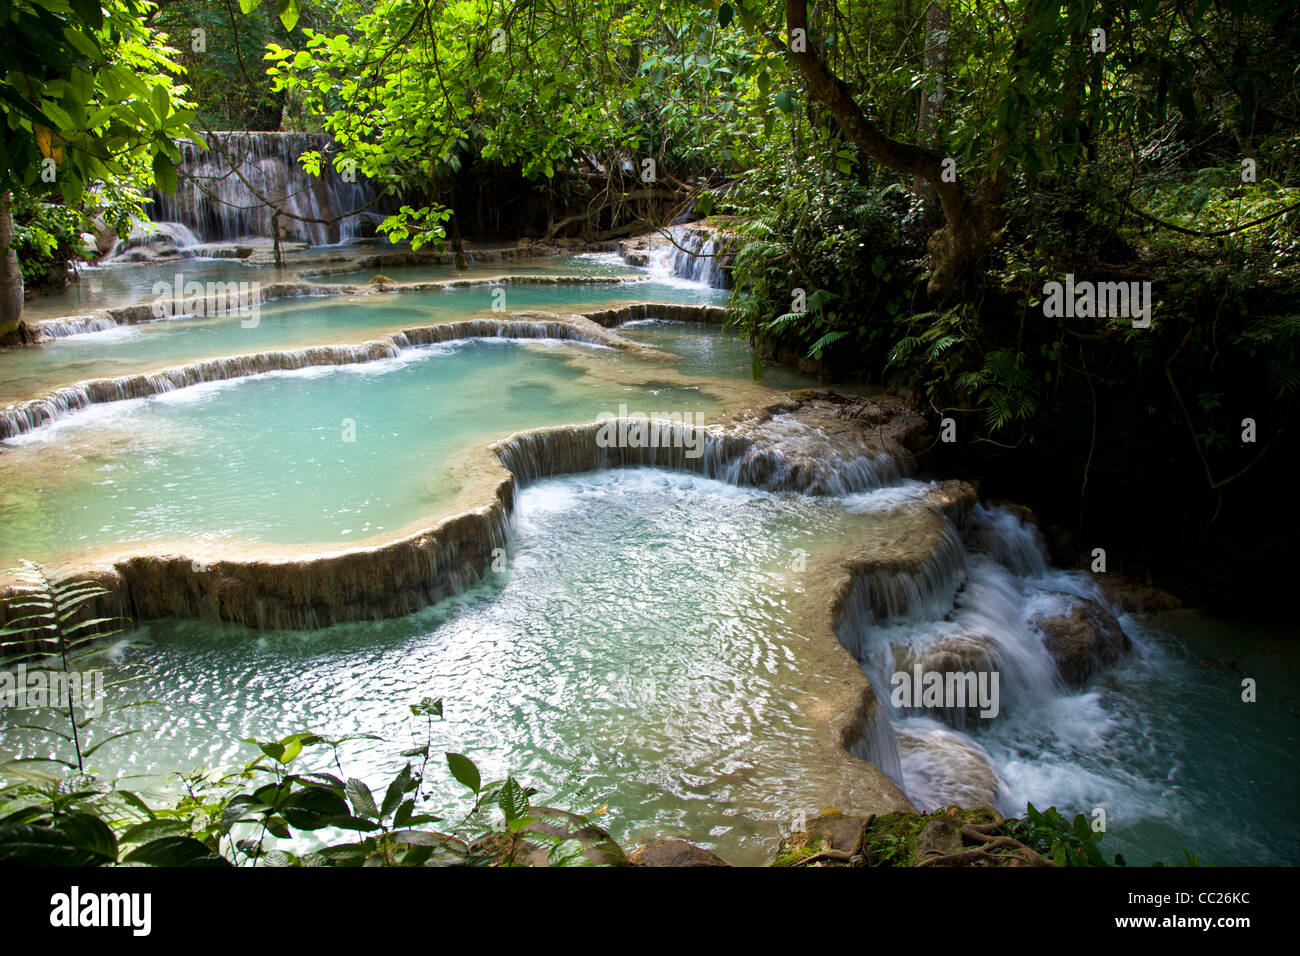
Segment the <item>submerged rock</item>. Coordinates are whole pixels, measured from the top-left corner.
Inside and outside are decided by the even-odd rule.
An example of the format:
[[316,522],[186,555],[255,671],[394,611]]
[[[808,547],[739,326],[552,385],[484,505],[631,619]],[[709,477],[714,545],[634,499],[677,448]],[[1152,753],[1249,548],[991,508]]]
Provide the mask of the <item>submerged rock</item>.
[[902,765],[909,779],[909,789],[918,805],[926,809],[950,806],[972,808],[996,805],[1000,789],[999,780],[988,753],[972,739],[944,728],[905,727],[898,730],[897,741]]
[[647,867],[726,867],[731,865],[711,851],[680,840],[667,839],[653,841],[640,846],[628,857],[632,865]]
[[1034,615],[1028,623],[1042,634],[1043,641],[1066,684],[1075,688],[1082,687],[1090,677],[1116,661],[1131,648],[1131,642],[1112,613],[1096,602],[1072,595],[1061,594],[1068,608],[1060,613]]

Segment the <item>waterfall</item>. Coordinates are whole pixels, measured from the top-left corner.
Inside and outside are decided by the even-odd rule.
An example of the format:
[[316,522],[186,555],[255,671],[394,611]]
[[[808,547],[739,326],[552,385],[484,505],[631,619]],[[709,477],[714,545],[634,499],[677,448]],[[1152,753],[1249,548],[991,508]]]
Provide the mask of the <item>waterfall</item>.
[[[398,357],[407,348],[475,338],[544,339],[575,341],[595,345],[611,345],[600,328],[591,325],[592,334],[586,334],[580,327],[560,321],[546,322],[484,319],[442,323],[431,326],[406,328],[383,339],[354,345],[330,345],[291,350],[276,350],[212,359],[169,368],[157,372],[81,382],[54,390],[39,398],[0,409],[0,441],[16,438],[92,405],[148,397],[192,385],[319,366],[356,364]],[[84,329],[77,323],[70,327],[88,331],[111,328],[118,324],[111,315],[88,318]],[[44,322],[40,327],[42,334],[53,336],[56,330]]]
[[[247,236],[272,236],[273,207],[260,200],[259,194],[283,209],[279,222],[283,238],[321,246],[370,235],[387,210],[375,184],[358,175],[341,176],[332,165],[333,142],[326,134],[267,132],[213,132],[208,137],[209,150],[192,143],[182,144],[179,185],[173,197],[154,191],[153,219],[183,224],[207,242],[228,241]],[[322,153],[321,176],[309,176],[298,163],[300,155],[314,150]]]
[[38,335],[42,337],[59,338],[104,331],[117,328],[119,324],[112,316],[106,313],[78,316],[68,316],[56,319],[40,321],[35,326]]
[[983,551],[1017,575],[1027,577],[1041,576],[1047,572],[1049,564],[1046,548],[1041,535],[1035,527],[1009,508],[976,504],[972,509],[965,531],[965,537],[974,550]]
[[185,223],[161,220],[153,222],[136,222],[127,238],[117,240],[105,262],[128,262],[140,259],[169,258],[190,258],[201,253],[201,240]]
[[[869,554],[851,561],[852,580],[835,625],[842,644],[856,657],[875,688],[881,709],[854,752],[879,766],[924,810],[967,800],[966,805],[995,802],[1006,791],[999,769],[979,739],[1011,718],[1032,727],[1035,714],[1047,714],[1062,697],[1078,692],[1067,687],[1036,623],[1041,616],[1061,613],[1081,602],[1101,602],[1100,588],[1085,572],[1051,571],[1040,532],[1010,508],[975,504],[959,528],[935,512],[913,506],[897,513],[912,512],[912,529],[884,534],[870,544]],[[897,706],[892,694],[899,676],[930,674],[967,675],[997,687],[996,714],[984,715],[972,701],[956,706],[949,700]]]
[[732,255],[732,240],[728,237],[722,237],[715,230],[697,225],[675,225],[668,228],[670,240],[658,235],[637,241],[649,244],[635,250],[624,246],[624,257],[633,264],[648,267],[653,273],[704,284],[714,288],[726,289],[731,286],[729,271]]
[[663,304],[648,302],[639,302],[628,305],[584,314],[587,318],[606,328],[615,328],[628,323],[649,320],[666,320],[721,325],[725,322],[728,312],[727,308],[720,306],[685,304]]

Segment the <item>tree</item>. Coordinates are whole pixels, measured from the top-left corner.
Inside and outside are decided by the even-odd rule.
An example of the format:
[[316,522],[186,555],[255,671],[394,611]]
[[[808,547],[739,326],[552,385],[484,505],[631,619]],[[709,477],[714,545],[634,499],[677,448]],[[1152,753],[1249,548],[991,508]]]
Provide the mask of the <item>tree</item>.
[[0,50],[9,67],[0,79],[0,102],[6,117],[0,144],[0,226],[0,337],[15,333],[21,320],[22,280],[12,248],[13,224],[10,205],[15,191],[26,190],[71,207],[81,207],[90,193],[98,206],[116,208],[120,222],[133,215],[143,218],[144,193],[152,185],[170,193],[176,186],[177,140],[193,137],[189,125],[193,115],[182,98],[181,73],[162,37],[148,27],[144,19],[155,7],[147,0],[20,0],[0,7]]

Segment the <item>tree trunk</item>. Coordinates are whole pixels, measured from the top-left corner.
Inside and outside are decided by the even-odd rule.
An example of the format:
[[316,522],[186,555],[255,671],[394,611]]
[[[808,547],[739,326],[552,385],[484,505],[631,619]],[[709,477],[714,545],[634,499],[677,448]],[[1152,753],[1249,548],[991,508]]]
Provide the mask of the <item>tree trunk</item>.
[[[946,176],[942,157],[927,147],[901,142],[884,134],[860,109],[847,83],[831,71],[809,43],[797,51],[769,33],[776,47],[788,56],[805,81],[809,96],[825,105],[845,134],[850,137],[860,150],[882,166],[923,179],[937,196],[946,221],[928,240],[932,269],[928,292],[937,299],[959,292],[972,274],[973,267],[999,238],[1000,206],[1006,175],[1002,166],[970,192],[961,184],[960,173]],[[784,0],[788,30],[802,29],[808,35],[808,0]]]
[[12,192],[6,191],[0,195],[0,341],[6,340],[21,332],[21,320],[24,296],[24,284],[16,252],[12,247],[14,229],[12,215]]
[[454,211],[451,217],[452,235],[452,247],[454,254],[455,267],[459,270],[467,270],[469,265],[463,249],[463,243],[458,226],[457,216]]
[[[922,89],[918,112],[917,137],[920,145],[938,152],[943,152],[943,137],[940,131],[943,123],[946,89],[945,85],[949,38],[950,14],[948,8],[936,0],[932,0],[926,11],[924,62],[926,81]],[[923,177],[913,176],[913,188],[925,203],[925,224],[934,229],[942,225],[942,214],[934,191]]]

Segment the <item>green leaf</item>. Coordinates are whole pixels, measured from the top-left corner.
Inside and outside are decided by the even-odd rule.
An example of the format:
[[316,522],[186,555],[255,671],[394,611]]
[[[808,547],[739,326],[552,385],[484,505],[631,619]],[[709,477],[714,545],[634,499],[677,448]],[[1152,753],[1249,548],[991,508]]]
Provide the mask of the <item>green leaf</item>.
[[522,819],[527,813],[529,806],[529,799],[527,791],[511,776],[507,780],[498,797],[497,803],[502,810],[508,823]]
[[417,704],[410,705],[411,713],[417,716],[426,715],[436,717],[442,717],[443,713],[443,702],[441,698],[435,699],[429,697],[425,697]]
[[95,816],[83,813],[75,813],[57,818],[57,823],[49,827],[26,824],[0,826],[0,865],[23,866],[97,866],[116,862],[117,844],[111,829]]
[[164,153],[159,152],[154,155],[152,166],[155,179],[160,191],[168,195],[173,195],[177,189],[178,181],[177,172],[174,164]]
[[394,812],[401,804],[404,796],[416,788],[418,784],[411,771],[411,766],[408,762],[399,773],[390,783],[386,791],[380,814],[381,818],[385,818]]
[[170,110],[170,99],[166,85],[161,83],[153,87],[151,99],[151,105],[160,125],[164,124]]
[[463,755],[455,753],[447,753],[446,756],[449,768],[454,778],[464,786],[476,793],[481,790],[481,777],[478,769],[474,762]]
[[336,819],[350,817],[350,812],[347,802],[337,793],[325,787],[317,786],[308,786],[294,792],[282,806],[281,810],[288,824],[296,829],[309,831],[332,825]]
[[165,836],[146,843],[132,851],[123,858],[123,862],[160,867],[231,867],[230,863],[198,840],[185,836]]
[[277,6],[280,19],[286,31],[292,31],[298,21],[300,14],[298,0],[277,0]]
[[346,792],[355,813],[361,816],[375,819],[379,818],[379,812],[371,792],[364,782],[356,778],[350,778],[346,784]]

